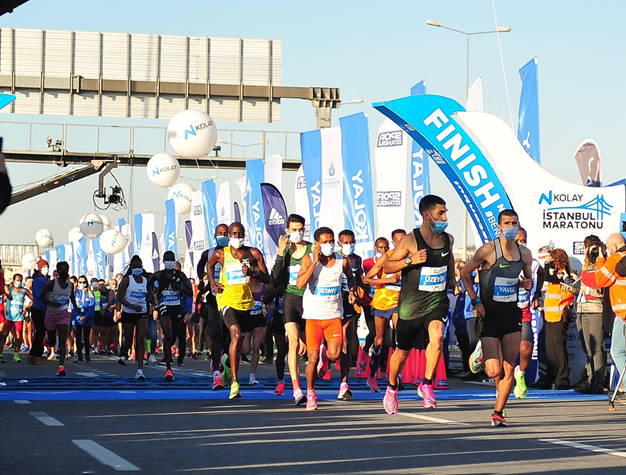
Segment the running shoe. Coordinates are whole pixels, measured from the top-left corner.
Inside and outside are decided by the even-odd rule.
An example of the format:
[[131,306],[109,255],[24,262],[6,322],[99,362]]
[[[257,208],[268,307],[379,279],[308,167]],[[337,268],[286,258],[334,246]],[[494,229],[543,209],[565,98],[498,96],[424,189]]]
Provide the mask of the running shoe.
[[249,375],[249,384],[250,386],[259,385],[259,383],[256,379],[255,373],[254,375],[253,373]]
[[27,358],[27,364],[30,365],[36,365],[36,358],[34,356],[30,356],[30,354]]
[[307,400],[306,396],[302,393],[301,389],[298,389],[294,391],[293,395],[295,402],[296,406],[298,406],[304,404]]
[[362,351],[358,361],[358,365],[359,367],[362,371],[366,371],[370,359],[367,354],[363,351]]
[[224,389],[224,385],[221,378],[219,374],[213,376],[213,383],[212,390],[217,391],[215,390],[220,390]]
[[437,404],[433,390],[432,385],[430,384],[425,384],[422,382],[418,387],[418,395],[423,398],[423,407],[437,409]]
[[317,397],[314,391],[311,394],[307,396],[306,401],[306,411],[310,411],[317,410],[318,406],[317,405]]
[[221,360],[223,368],[224,368],[222,373],[221,374],[221,378],[223,382],[226,386],[230,385],[232,381],[232,374],[230,366],[227,366],[226,362],[228,359],[228,355],[223,355]]
[[330,362],[327,357],[326,354],[327,350],[324,346],[320,351],[320,355],[317,367],[318,377],[323,378],[327,372],[329,368],[329,364]]
[[398,390],[392,390],[391,386],[387,386],[386,392],[383,401],[383,407],[388,415],[392,415],[398,412],[398,403],[397,396]]
[[87,355],[85,359],[86,363],[91,363],[91,358],[88,356]]
[[76,354],[74,354],[73,358],[73,362],[76,363],[78,362],[78,355]]
[[273,395],[280,396],[284,395],[285,387],[284,383],[278,383],[276,388]]
[[85,360],[84,362],[84,359],[79,359],[75,362],[78,364],[84,364]]
[[525,379],[525,373],[521,371],[518,364],[515,368],[514,372],[514,376],[516,383],[514,389],[514,396],[519,399],[525,398],[527,394],[527,387]]
[[123,365],[125,365],[127,361],[127,358],[125,356],[121,356],[118,360],[118,364]]
[[174,376],[172,370],[170,369],[168,369],[165,374],[164,379],[167,381],[172,381],[174,380]]
[[14,353],[13,360],[13,362],[17,363],[21,362],[21,358],[20,358],[18,353]]
[[469,362],[470,364],[470,369],[472,373],[477,373],[480,371],[482,364],[482,345],[480,340],[479,340],[475,349],[470,356]]
[[494,412],[491,417],[492,426],[507,426],[509,422],[505,419],[503,415],[497,414],[494,410]]
[[241,398],[240,390],[240,386],[238,382],[237,381],[233,381],[231,385],[229,399]]
[[155,354],[150,354],[148,360],[148,364],[157,364],[157,360]]
[[367,384],[370,389],[371,392],[374,393],[379,393],[380,391],[380,389],[378,385],[377,384],[376,378],[368,378],[367,380]]
[[65,376],[66,374],[66,372],[63,365],[60,365],[57,372],[57,376]]
[[143,369],[137,369],[135,376],[135,379],[143,381],[145,380],[145,376],[142,370]]
[[338,399],[341,400],[347,400],[352,399],[353,395],[347,383],[341,383],[338,395]]

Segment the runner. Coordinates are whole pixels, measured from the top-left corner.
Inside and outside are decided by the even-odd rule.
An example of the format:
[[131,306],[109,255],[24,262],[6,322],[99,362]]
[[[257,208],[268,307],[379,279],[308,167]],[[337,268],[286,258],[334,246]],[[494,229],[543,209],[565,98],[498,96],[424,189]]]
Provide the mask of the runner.
[[[269,276],[261,253],[258,249],[244,246],[245,232],[244,226],[238,222],[230,224],[229,230],[229,246],[215,249],[207,264],[207,271],[213,290],[217,293],[216,300],[223,320],[229,330],[231,339],[228,358],[224,358],[225,374],[229,368],[232,375],[232,381],[229,399],[241,398],[238,376],[239,365],[241,358],[242,334],[250,328],[250,312],[254,306],[254,299],[252,293],[250,279],[253,278],[264,283],[269,282]],[[215,269],[218,264],[222,267],[219,277],[219,283],[215,279]]]
[[122,305],[120,320],[124,337],[123,344],[120,349],[120,356],[118,363],[125,365],[128,358],[128,351],[133,342],[133,333],[135,337],[136,359],[138,368],[134,379],[145,380],[145,376],[142,369],[143,368],[149,304],[148,281],[140,256],[134,255],[131,259],[129,268],[120,283],[117,293],[117,306],[119,311]]
[[416,339],[423,332],[427,332],[429,340],[426,350],[426,364],[424,381],[418,386],[418,395],[423,398],[423,407],[437,409],[437,404],[431,383],[442,353],[444,329],[449,307],[447,288],[454,288],[454,274],[453,237],[444,231],[448,225],[446,202],[435,194],[422,197],[419,208],[424,224],[403,238],[383,266],[384,274],[393,274],[402,271],[402,281],[398,304],[398,316],[396,328],[397,347],[392,357],[389,372],[389,382],[383,402],[384,409],[389,415],[397,412],[398,375],[407,359]]
[[256,279],[251,279],[251,289],[254,301],[254,305],[250,313],[250,318],[248,328],[243,332],[242,355],[248,355],[252,350],[252,356],[250,362],[249,386],[260,384],[256,379],[256,372],[258,367],[260,356],[260,347],[265,338],[265,334],[267,325],[266,315],[264,313],[263,299],[266,286]]
[[[397,309],[401,286],[401,272],[387,275],[383,271],[384,264],[392,253],[389,249],[389,241],[385,238],[379,238],[376,242],[376,250],[380,255],[375,264],[366,275],[364,282],[376,287],[372,304],[372,311],[375,322],[375,338],[369,361],[370,369],[370,376],[366,381],[372,392],[380,392],[376,379],[376,373],[380,367],[385,333],[390,321],[396,326],[398,314]],[[399,229],[392,232],[392,240],[396,248],[407,233]]]
[[[307,399],[306,410],[317,410],[317,399],[315,391],[315,382],[319,372],[320,378],[324,375],[330,361],[336,361],[341,355],[343,344],[343,331],[341,319],[343,315],[342,274],[346,275],[348,286],[348,303],[352,305],[357,301],[355,296],[356,284],[349,261],[334,252],[335,242],[333,231],[325,226],[316,230],[314,235],[315,241],[311,253],[303,257],[297,279],[297,287],[304,290],[302,302],[303,318],[307,320],[306,331],[306,339],[308,346],[308,363],[306,368],[307,388]],[[327,350],[320,353],[320,347],[325,337],[327,344]]]
[[[285,359],[287,355],[287,345],[285,335],[285,327],[283,317],[285,286],[274,287],[275,282],[272,278],[266,289],[264,300],[267,317],[267,332],[274,337],[277,352],[276,355],[275,365],[277,377],[277,386],[274,392],[275,395],[282,396],[285,390],[284,380],[285,368]],[[267,348],[268,354],[273,357],[273,345]]]
[[24,322],[24,317],[28,309],[25,305],[25,299],[28,298],[32,300],[32,292],[23,286],[23,275],[19,274],[14,274],[12,284],[6,286],[5,294],[8,299],[5,312],[5,321],[3,329],[0,333],[0,363],[4,363],[3,355],[3,351],[6,339],[13,329],[14,333],[13,350],[13,362],[19,363],[21,360],[19,354],[22,342],[22,337]]
[[174,376],[171,368],[172,362],[172,346],[179,332],[180,323],[186,324],[191,317],[190,313],[185,313],[181,303],[183,294],[190,298],[193,298],[193,291],[185,274],[179,270],[175,269],[176,257],[173,251],[166,251],[163,255],[164,269],[154,273],[149,282],[148,290],[152,295],[151,301],[154,308],[153,313],[153,320],[159,320],[164,337],[163,348],[167,370],[164,377],[166,381],[174,381]]
[[297,280],[303,257],[311,253],[312,245],[304,240],[305,219],[301,216],[296,214],[290,214],[287,220],[286,236],[280,236],[276,261],[271,273],[276,286],[286,286],[283,304],[283,320],[288,339],[288,363],[293,389],[293,395],[296,405],[300,405],[306,403],[306,398],[303,394],[300,387],[300,363],[299,358],[305,355],[307,351],[305,340],[305,322],[302,317],[303,312],[302,301],[304,290],[297,287]]
[[48,282],[43,288],[38,297],[39,300],[47,304],[47,309],[44,322],[48,333],[48,340],[51,348],[54,348],[58,333],[60,361],[57,376],[65,376],[66,372],[64,367],[66,356],[66,341],[70,323],[71,315],[68,309],[70,302],[76,307],[77,306],[74,294],[74,286],[69,280],[69,264],[64,261],[59,261],[56,266],[58,277]]
[[[485,371],[489,377],[495,378],[497,395],[492,418],[492,426],[505,426],[509,423],[502,415],[514,382],[514,372],[516,360],[519,353],[522,329],[522,309],[518,308],[519,276],[523,272],[522,286],[529,292],[532,288],[532,255],[526,247],[515,242],[519,229],[518,215],[512,210],[504,210],[499,213],[498,224],[499,238],[483,245],[461,270],[461,278],[466,288],[477,318],[483,319],[480,333]],[[480,299],[474,291],[470,274],[479,267]]]
[[37,262],[37,267],[33,273],[33,288],[32,292],[35,297],[31,309],[31,313],[34,326],[34,331],[33,344],[26,362],[31,365],[48,365],[48,359],[43,357],[44,350],[44,346],[43,342],[45,337],[46,331],[44,321],[47,308],[46,304],[37,298],[40,294],[44,287],[49,281],[49,263],[42,259]]

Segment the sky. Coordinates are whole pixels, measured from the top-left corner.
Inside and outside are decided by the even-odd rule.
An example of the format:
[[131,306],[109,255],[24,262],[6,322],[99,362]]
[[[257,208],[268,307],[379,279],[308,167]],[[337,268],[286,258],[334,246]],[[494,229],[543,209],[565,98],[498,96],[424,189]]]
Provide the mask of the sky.
[[[428,19],[438,20],[442,25],[468,32],[493,30],[496,26],[491,0],[388,1],[244,1],[213,2],[193,0],[177,3],[159,0],[108,1],[32,0],[0,18],[0,27],[273,39],[282,39],[282,85],[340,87],[343,102],[363,98],[363,104],[347,105],[333,112],[333,126],[341,116],[363,111],[369,115],[371,141],[383,118],[370,104],[407,96],[412,85],[425,78],[429,93],[444,95],[465,103],[466,36],[425,24]],[[580,184],[580,178],[573,156],[578,145],[586,138],[594,138],[601,147],[605,184],[626,177],[622,148],[621,126],[626,99],[623,56],[626,34],[622,22],[626,15],[626,1],[536,1],[514,2],[495,0],[498,26],[510,26],[511,32],[500,35],[504,65],[504,75],[496,34],[473,36],[470,44],[469,83],[482,76],[486,111],[501,117],[516,130],[521,83],[517,70],[533,57],[538,56],[542,165],[558,177]],[[0,244],[32,244],[37,229],[50,228],[57,244],[67,242],[66,234],[85,213],[92,212],[91,197],[98,184],[96,176],[11,207],[0,217]],[[272,124],[217,123],[219,129],[229,129],[302,132],[315,128],[314,108],[306,101],[282,101],[282,123]],[[133,204],[134,213],[147,209],[163,214],[167,191],[150,184],[142,167],[132,171],[133,193],[129,196],[130,169],[119,169],[115,173]],[[58,122],[86,124],[167,126],[167,120],[144,120],[12,115],[0,114],[0,135],[5,135],[5,147],[10,150],[12,128],[7,122]],[[431,165],[431,191],[448,200],[450,231],[461,242],[463,211],[460,200],[442,173]],[[53,165],[7,165],[14,187],[53,176],[59,170]],[[243,171],[183,169],[182,174],[193,181],[217,175],[217,186],[225,179],[233,181],[243,175]],[[293,209],[293,173],[284,173],[283,190],[288,208]],[[105,213],[113,220],[129,216],[130,211]],[[246,157],[255,159],[259,149],[249,148]],[[408,212],[405,227],[413,227]]]

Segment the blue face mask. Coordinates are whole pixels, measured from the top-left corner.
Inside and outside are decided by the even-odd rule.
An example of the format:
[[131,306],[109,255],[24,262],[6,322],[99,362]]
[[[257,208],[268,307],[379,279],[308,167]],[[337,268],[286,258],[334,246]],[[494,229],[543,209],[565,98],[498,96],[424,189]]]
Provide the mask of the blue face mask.
[[141,268],[133,268],[131,271],[134,276],[141,276],[143,273],[143,269]]
[[510,242],[515,240],[518,234],[519,230],[520,229],[516,226],[511,226],[513,227],[503,228],[502,230],[502,234],[505,238],[506,240]]
[[227,236],[217,236],[216,238],[217,246],[221,247],[225,247],[229,245],[229,237]]
[[436,221],[431,217],[435,223],[433,224],[429,224],[431,230],[435,233],[441,234],[442,233],[447,229],[448,223],[447,221]]

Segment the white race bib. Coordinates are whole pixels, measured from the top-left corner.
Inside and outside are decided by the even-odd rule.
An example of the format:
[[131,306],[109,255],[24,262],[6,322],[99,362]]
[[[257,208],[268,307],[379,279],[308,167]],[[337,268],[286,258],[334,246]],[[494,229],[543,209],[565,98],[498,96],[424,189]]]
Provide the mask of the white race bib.
[[162,294],[162,299],[163,303],[167,306],[176,306],[180,305],[180,292],[176,291],[163,291]]
[[422,267],[420,275],[420,279],[418,288],[420,291],[433,292],[438,292],[446,290],[447,276],[447,266],[443,266],[441,267]]
[[518,297],[519,281],[517,277],[512,278],[496,277],[495,279],[493,293],[493,300],[496,302],[509,303],[518,301]]
[[249,277],[244,275],[242,269],[242,264],[230,264],[225,266],[224,271],[225,271],[228,285],[241,285],[249,283]]
[[322,282],[320,281],[316,287],[314,293],[314,295],[325,297],[333,297],[339,295],[341,290],[341,286],[336,284],[332,282]]
[[301,267],[300,263],[296,265],[290,266],[288,267],[289,275],[289,285],[296,286],[297,284],[297,278]]

